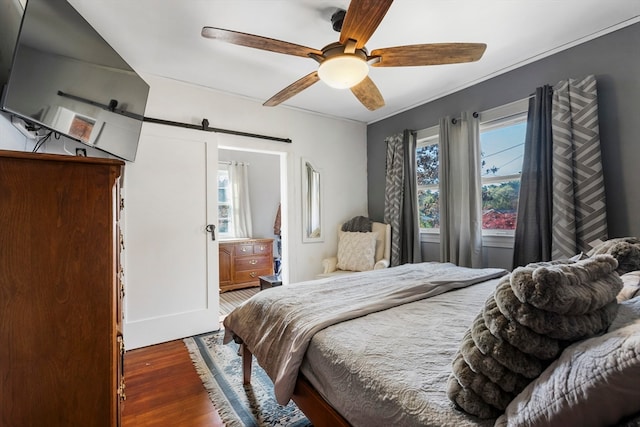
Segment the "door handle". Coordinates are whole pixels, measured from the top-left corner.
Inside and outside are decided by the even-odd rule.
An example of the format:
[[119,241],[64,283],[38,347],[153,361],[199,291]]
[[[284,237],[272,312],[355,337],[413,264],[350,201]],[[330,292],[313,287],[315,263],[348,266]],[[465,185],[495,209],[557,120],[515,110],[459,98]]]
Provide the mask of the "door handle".
[[215,230],[216,226],[212,224],[208,224],[206,227],[206,231],[211,233],[212,241],[215,241],[216,239],[215,234]]

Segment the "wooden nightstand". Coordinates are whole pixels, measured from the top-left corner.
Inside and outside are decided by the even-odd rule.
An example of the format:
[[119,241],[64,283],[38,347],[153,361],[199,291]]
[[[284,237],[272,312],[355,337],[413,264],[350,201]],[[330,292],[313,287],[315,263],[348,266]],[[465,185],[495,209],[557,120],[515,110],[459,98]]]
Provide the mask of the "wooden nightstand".
[[260,285],[260,290],[262,290],[277,286],[281,286],[283,284],[282,283],[281,279],[277,276],[273,275],[268,275],[270,276],[261,276],[259,277]]

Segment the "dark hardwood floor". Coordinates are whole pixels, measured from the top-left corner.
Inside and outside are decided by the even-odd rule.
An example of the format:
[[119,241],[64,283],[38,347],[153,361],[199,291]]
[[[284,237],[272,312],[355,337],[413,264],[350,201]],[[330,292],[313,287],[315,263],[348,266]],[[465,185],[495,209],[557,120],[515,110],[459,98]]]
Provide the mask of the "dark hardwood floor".
[[122,427],[172,426],[197,427],[220,427],[224,426],[214,406],[211,402],[198,375],[193,367],[188,352],[181,339],[170,342],[125,352],[125,361],[126,399],[123,408]]

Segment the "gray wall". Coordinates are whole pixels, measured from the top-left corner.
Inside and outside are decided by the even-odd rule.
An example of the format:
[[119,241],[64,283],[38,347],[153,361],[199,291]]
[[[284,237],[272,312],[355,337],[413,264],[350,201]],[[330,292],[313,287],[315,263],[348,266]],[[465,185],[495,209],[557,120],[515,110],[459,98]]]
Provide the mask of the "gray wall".
[[407,129],[423,129],[437,124],[440,117],[447,115],[458,116],[461,111],[482,111],[527,97],[538,87],[547,84],[553,85],[562,79],[579,78],[595,73],[598,83],[601,146],[607,199],[609,235],[613,237],[630,236],[640,236],[640,221],[636,218],[640,209],[640,97],[640,22],[630,26],[506,73],[456,93],[369,125],[367,129],[368,171],[368,192],[369,214],[374,220],[382,220],[384,211],[385,137]]

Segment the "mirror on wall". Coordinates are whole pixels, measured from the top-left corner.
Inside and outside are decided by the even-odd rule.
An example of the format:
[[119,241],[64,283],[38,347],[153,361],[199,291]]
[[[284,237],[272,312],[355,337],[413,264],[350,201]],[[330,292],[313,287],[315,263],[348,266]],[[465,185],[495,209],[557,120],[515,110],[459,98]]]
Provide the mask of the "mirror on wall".
[[322,227],[321,202],[321,175],[318,169],[308,160],[302,158],[302,194],[303,242],[319,242],[323,241]]

